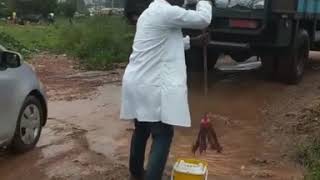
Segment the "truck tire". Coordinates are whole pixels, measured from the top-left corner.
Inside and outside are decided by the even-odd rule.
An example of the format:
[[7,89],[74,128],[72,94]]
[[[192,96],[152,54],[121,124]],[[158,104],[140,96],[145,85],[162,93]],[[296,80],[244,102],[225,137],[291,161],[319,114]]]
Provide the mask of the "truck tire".
[[[204,70],[203,53],[203,49],[201,48],[196,47],[192,47],[190,50],[186,51],[186,63],[188,72],[201,72]],[[208,70],[212,70],[214,67],[218,59],[218,53],[214,52],[213,52],[208,49]]]
[[282,81],[289,84],[297,84],[301,81],[302,77],[303,77],[305,64],[308,59],[309,55],[310,45],[310,41],[309,36],[306,30],[300,30],[297,34],[295,38],[294,43],[289,49],[290,50],[286,50],[283,54],[279,55],[277,63],[278,63],[277,74],[281,81]]

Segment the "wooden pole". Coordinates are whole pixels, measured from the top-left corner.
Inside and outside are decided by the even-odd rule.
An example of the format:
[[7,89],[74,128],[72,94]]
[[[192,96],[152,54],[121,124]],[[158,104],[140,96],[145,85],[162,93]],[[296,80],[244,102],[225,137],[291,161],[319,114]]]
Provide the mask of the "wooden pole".
[[[204,93],[206,97],[208,94],[208,55],[207,57],[208,52],[207,43],[204,43],[203,48],[203,58],[204,64],[203,62],[204,66]],[[206,35],[207,31],[205,29],[203,32],[203,35]]]

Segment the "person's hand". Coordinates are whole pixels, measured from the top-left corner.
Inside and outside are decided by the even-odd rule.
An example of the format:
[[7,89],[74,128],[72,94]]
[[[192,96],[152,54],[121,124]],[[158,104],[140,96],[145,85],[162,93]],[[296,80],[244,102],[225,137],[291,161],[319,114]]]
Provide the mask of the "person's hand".
[[208,44],[210,40],[209,33],[206,33],[202,34],[198,36],[190,38],[191,47],[192,46],[204,46]]

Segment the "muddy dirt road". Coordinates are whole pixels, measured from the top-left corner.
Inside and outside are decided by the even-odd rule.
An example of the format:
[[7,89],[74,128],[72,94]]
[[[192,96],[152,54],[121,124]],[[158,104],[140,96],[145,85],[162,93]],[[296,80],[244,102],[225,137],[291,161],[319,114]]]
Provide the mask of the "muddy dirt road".
[[[13,155],[6,151],[0,152],[0,168],[1,180],[15,180],[19,179],[28,180],[70,180],[87,179],[126,180],[128,176],[127,167],[129,141],[132,127],[130,123],[118,120],[119,112],[122,68],[108,72],[86,72],[74,69],[77,64],[63,56],[55,56],[43,53],[34,57],[32,62],[46,87],[50,98],[49,107],[49,121],[43,132],[40,142],[34,151],[21,155]],[[196,157],[209,161],[210,180],[223,180],[262,179],[279,180],[303,179],[303,169],[289,158],[291,141],[283,132],[289,128],[286,119],[291,112],[295,112],[312,102],[320,93],[320,69],[320,54],[312,53],[312,60],[308,66],[304,81],[298,86],[289,86],[274,82],[269,82],[259,79],[257,71],[248,71],[237,73],[211,73],[209,97],[204,97],[200,79],[201,75],[193,74],[190,78],[190,103],[193,122],[193,127],[189,129],[180,128],[176,130],[175,136],[168,164],[167,173],[169,173],[175,159],[179,157],[193,157],[190,151],[197,132],[200,118],[206,110],[215,113],[214,125],[224,149],[222,155],[209,151],[204,155]]]

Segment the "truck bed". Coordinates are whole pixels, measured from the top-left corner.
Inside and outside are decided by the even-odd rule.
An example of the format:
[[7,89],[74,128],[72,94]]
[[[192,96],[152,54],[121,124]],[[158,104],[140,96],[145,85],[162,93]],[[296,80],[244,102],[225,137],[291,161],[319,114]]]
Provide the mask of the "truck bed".
[[319,19],[320,17],[320,0],[269,0],[271,3],[272,11],[275,13],[291,13],[299,15],[299,17],[304,18],[315,18]]

